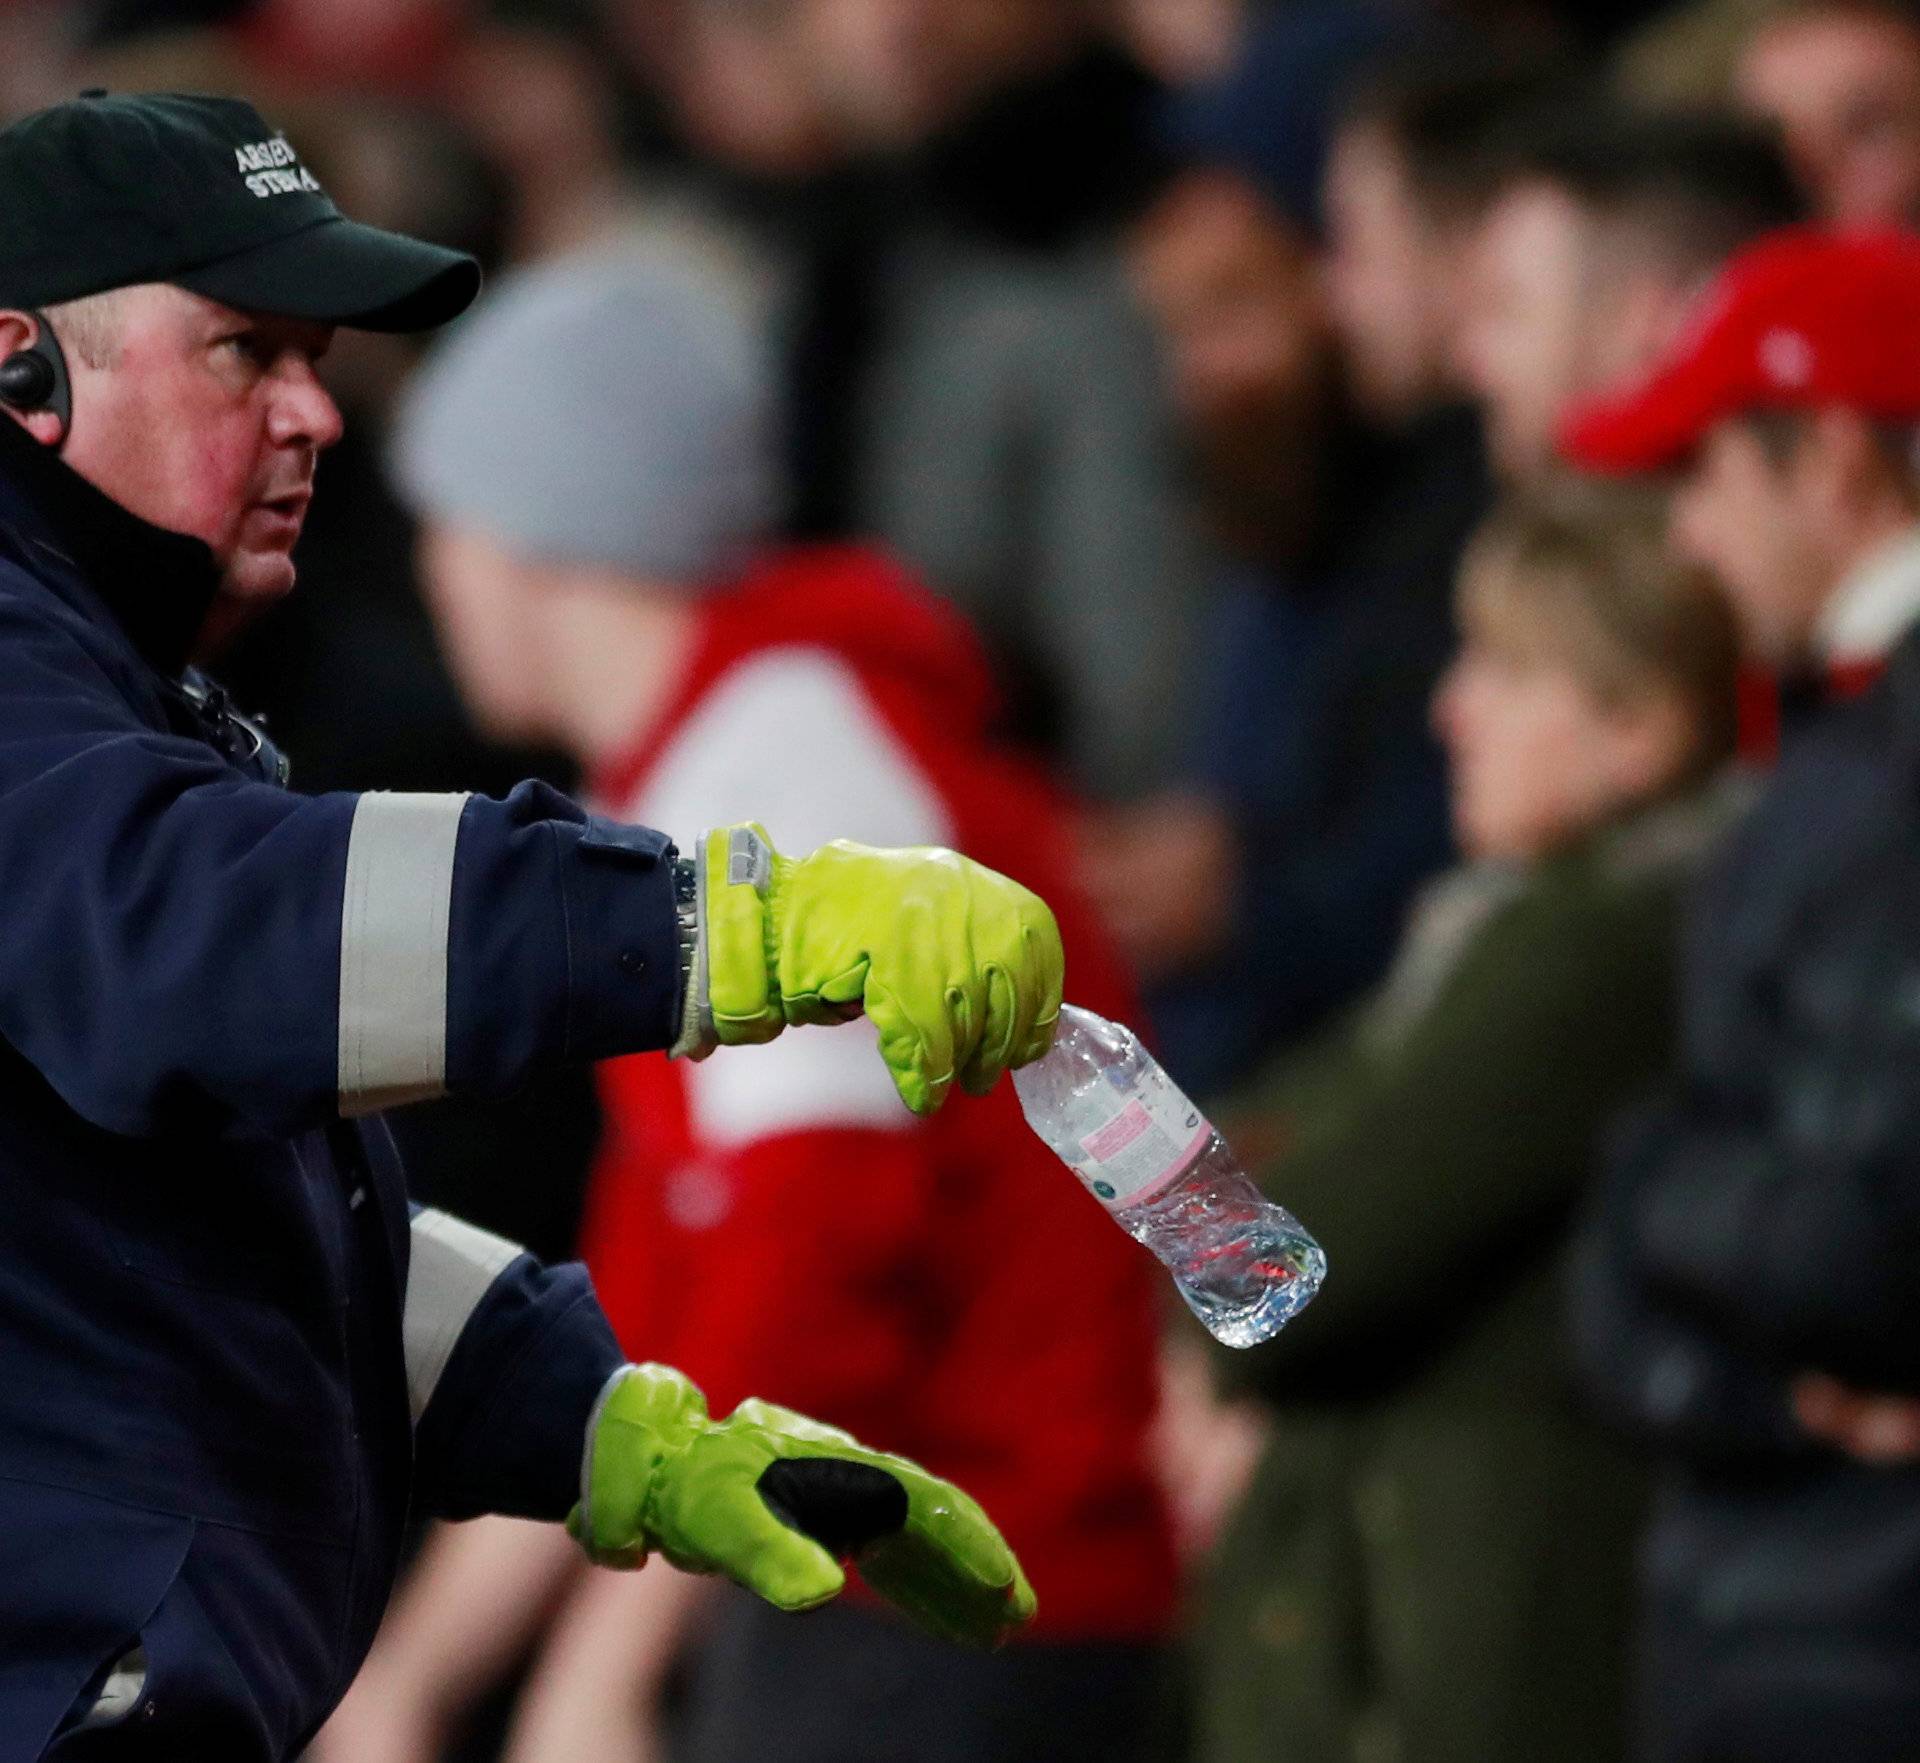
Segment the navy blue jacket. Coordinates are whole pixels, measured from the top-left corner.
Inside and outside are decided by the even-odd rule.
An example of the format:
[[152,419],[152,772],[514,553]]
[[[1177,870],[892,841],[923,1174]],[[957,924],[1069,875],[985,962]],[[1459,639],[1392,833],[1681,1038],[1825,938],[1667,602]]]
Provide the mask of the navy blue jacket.
[[[1816,1443],[1795,1424],[1788,1393],[1796,1375],[1821,1371],[1861,1389],[1920,1393],[1920,827],[1920,633],[1906,638],[1875,690],[1791,733],[1775,778],[1701,887],[1690,914],[1683,967],[1683,1066],[1670,1091],[1623,1126],[1577,1264],[1574,1329],[1591,1385],[1612,1412],[1662,1452],[1669,1473],[1640,1569],[1655,1629],[1651,1677],[1668,1692],[1655,1712],[1675,1756],[1804,1757],[1809,1730],[1836,1756],[1912,1756],[1920,1722],[1920,1468],[1870,1467]],[[1880,1721],[1902,1736],[1889,1752],[1855,1746],[1853,1736]]]
[[33,1756],[90,1671],[141,1630],[194,1537],[218,1539],[235,1611],[220,1639],[246,1652],[261,1707],[261,1754],[290,1751],[351,1679],[390,1590],[406,1511],[456,1517],[494,1511],[557,1519],[573,1501],[588,1410],[621,1357],[581,1269],[555,1269],[432,1215],[410,1220],[403,1171],[376,1107],[415,1096],[504,1092],[549,1065],[665,1046],[678,989],[669,843],[660,834],[598,820],[542,785],[502,799],[292,794],[274,753],[185,662],[217,579],[206,547],[135,520],[4,419],[0,423],[0,1288],[0,1760]]
[[1285,573],[1242,571],[1222,583],[1192,694],[1195,742],[1188,787],[1227,809],[1239,843],[1239,874],[1229,943],[1206,967],[1155,991],[1149,1006],[1169,1063],[1196,1092],[1216,1091],[1245,1076],[1274,1046],[1304,1036],[1381,976],[1399,940],[1414,889],[1452,857],[1444,757],[1429,727],[1429,700],[1454,647],[1453,582],[1460,554],[1489,497],[1478,422],[1469,411],[1447,406],[1395,438],[1352,436],[1338,457],[1313,554]]

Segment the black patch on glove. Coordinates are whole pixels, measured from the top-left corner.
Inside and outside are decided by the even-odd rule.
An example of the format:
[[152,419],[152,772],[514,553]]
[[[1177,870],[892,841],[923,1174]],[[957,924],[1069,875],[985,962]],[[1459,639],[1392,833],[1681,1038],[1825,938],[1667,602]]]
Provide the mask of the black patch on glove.
[[894,1475],[870,1465],[833,1458],[779,1459],[762,1471],[756,1491],[779,1520],[810,1538],[837,1558],[845,1559],[879,1538],[897,1533],[908,1519],[909,1503],[906,1489]]

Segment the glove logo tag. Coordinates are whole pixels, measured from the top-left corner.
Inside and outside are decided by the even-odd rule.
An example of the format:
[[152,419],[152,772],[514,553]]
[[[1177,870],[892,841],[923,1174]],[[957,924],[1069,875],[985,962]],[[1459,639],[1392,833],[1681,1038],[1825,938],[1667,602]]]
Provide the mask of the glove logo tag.
[[729,837],[727,882],[729,886],[750,885],[763,894],[772,880],[772,848],[750,825],[732,828]]

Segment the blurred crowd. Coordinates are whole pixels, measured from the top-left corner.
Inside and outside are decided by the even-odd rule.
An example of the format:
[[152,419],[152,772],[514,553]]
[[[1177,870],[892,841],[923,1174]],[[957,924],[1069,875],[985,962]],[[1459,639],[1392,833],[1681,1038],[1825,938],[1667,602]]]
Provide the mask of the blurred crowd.
[[665,1567],[608,1575],[542,1528],[493,1519],[427,1534],[364,1675],[313,1753],[322,1763],[1184,1759],[1205,1763],[1914,1763],[1920,1737],[1920,231],[1920,11],[1910,0],[202,0],[198,0],[17,0],[0,10],[0,116],[92,86],[244,92],[287,131],[348,213],[474,251],[492,289],[444,342],[342,334],[325,365],[349,432],[323,461],[296,596],[243,639],[226,683],[267,714],[303,788],[500,789],[535,774],[676,836],[752,815],[790,850],[830,837],[961,845],[1052,899],[1068,936],[1071,1000],[1133,1021],[1330,1257],[1325,1292],[1271,1344],[1219,1350],[1165,1303],[1156,1270],[1027,1135],[1006,1092],[913,1123],[834,1037],[788,1037],[748,1068],[624,1060],[489,1109],[437,1103],[396,1119],[421,1192],[551,1254],[584,1254],[629,1354],[684,1365],[722,1406],[759,1393],[921,1458],[981,1496],[1029,1563],[1042,1606],[1033,1637],[988,1660],[939,1649],[862,1602],[788,1622]]

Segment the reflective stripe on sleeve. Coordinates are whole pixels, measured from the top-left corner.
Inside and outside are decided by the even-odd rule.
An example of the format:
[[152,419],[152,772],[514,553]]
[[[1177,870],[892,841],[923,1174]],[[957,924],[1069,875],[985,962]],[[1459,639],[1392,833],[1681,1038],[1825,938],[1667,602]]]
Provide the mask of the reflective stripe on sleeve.
[[416,1425],[425,1411],[465,1326],[496,1278],[525,1251],[518,1245],[437,1210],[427,1209],[414,1214],[411,1223],[411,1250],[403,1319],[403,1331],[411,1411]]
[[338,1032],[340,1112],[349,1117],[440,1095],[445,1089],[448,936],[455,850],[467,795],[370,792],[359,797],[349,841],[342,921]]

